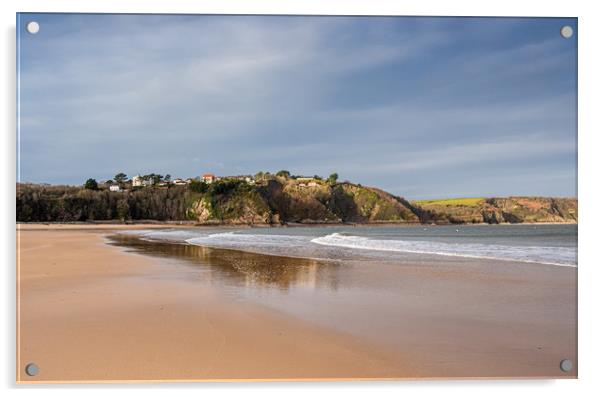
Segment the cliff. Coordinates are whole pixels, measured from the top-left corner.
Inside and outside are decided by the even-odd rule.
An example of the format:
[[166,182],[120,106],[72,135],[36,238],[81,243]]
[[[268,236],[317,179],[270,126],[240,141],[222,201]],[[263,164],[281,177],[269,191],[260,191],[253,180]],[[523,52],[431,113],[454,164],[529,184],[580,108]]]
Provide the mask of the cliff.
[[[206,195],[191,207],[190,217],[201,223],[264,224],[295,223],[397,223],[401,224],[420,223],[453,224],[482,223],[496,224],[501,223],[578,223],[577,199],[565,198],[532,197],[478,198],[419,201],[411,202],[378,189],[348,182],[332,183],[318,179],[281,177],[270,176],[252,186],[241,182],[224,181],[210,187]],[[234,183],[237,187],[229,189],[227,193],[216,193],[217,186]]]
[[220,192],[214,191],[209,191],[191,204],[187,212],[187,217],[203,224],[267,224],[272,223],[272,212],[263,198],[252,188],[246,184],[238,183]]
[[451,224],[472,223],[488,223],[492,224],[505,223],[578,223],[578,202],[575,198],[521,197],[509,197],[507,198],[482,198],[417,201],[411,202],[423,223]]
[[211,184],[196,181],[186,186],[169,185],[128,189],[114,193],[106,189],[86,189],[81,187],[17,184],[17,222],[63,222],[156,220],[161,221],[193,221],[200,224],[235,224],[268,225],[291,223],[311,224],[316,223],[391,223],[400,224],[423,223],[450,224],[475,223],[535,223],[539,222],[578,223],[578,199],[538,197],[476,198],[419,201],[408,201],[376,188],[345,182],[327,181],[320,178],[299,178],[266,174],[250,183],[242,179],[226,178]]
[[419,219],[407,201],[375,188],[369,188],[349,183],[330,183],[320,180],[302,181],[290,178],[274,177],[260,182],[256,185],[250,185],[240,182],[234,183],[231,188],[216,194],[213,186],[197,201],[190,208],[189,217],[205,224],[218,223],[245,224],[302,223],[339,223],[343,222],[372,223],[384,222],[407,223],[418,223]]

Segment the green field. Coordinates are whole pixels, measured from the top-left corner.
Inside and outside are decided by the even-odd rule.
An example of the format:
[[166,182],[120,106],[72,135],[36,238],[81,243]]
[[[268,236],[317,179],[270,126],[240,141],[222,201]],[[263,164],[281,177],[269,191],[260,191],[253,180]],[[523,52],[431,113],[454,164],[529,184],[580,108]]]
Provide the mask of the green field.
[[452,199],[429,200],[419,200],[412,202],[420,206],[431,205],[438,205],[455,206],[459,205],[468,206],[476,206],[486,199],[484,198],[450,198]]

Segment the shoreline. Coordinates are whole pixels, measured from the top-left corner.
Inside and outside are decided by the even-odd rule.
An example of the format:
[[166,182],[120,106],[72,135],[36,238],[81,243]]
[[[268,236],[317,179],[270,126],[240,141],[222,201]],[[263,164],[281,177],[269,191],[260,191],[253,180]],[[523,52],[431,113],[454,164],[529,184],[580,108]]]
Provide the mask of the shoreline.
[[[576,269],[551,266],[524,267],[524,263],[454,258],[432,261],[423,255],[413,256],[403,263],[351,261],[336,261],[332,263],[323,260],[260,254],[229,249],[146,241],[133,237],[126,237],[131,243],[119,244],[131,248],[140,255],[178,257],[197,268],[199,261],[209,263],[211,278],[236,280],[242,290],[240,299],[251,300],[335,330],[349,332],[380,345],[383,349],[412,357],[412,362],[424,378],[497,378],[506,376],[537,377],[542,373],[554,374],[553,378],[572,376],[558,373],[554,355],[571,355],[571,341],[576,335],[576,328],[570,330],[572,308],[576,283]],[[275,296],[255,293],[273,287],[289,291]],[[505,303],[509,298],[521,304],[509,306]],[[548,329],[550,322],[557,323],[554,330]],[[510,357],[504,352],[510,349],[516,351]],[[524,309],[531,312],[526,318],[523,313]],[[331,282],[341,286],[332,289]],[[383,292],[388,299],[382,300]]]
[[[199,288],[190,269],[183,267],[173,274],[174,268],[160,260],[133,254],[104,242],[105,232],[90,230],[88,234],[77,230],[30,230],[21,232],[18,256],[18,342],[17,383],[75,382],[192,381],[317,379],[392,378],[384,375],[395,373],[414,374],[401,359],[366,342],[357,340],[343,333],[320,327],[251,302],[236,302],[210,288]],[[40,366],[40,374],[33,379],[24,373],[24,363],[34,362]],[[82,264],[79,260],[85,251],[86,262]]]
[[[517,265],[536,265],[562,267],[577,269],[578,265],[528,260],[508,259],[495,257],[479,256],[428,252],[396,251],[395,253],[418,257],[422,256],[431,257],[443,257],[447,258],[479,262],[496,262],[509,263]],[[150,242],[161,244],[175,244],[201,248],[235,252],[242,253],[249,253],[264,256],[268,256],[286,259],[303,259],[327,262],[342,262],[345,260],[330,258],[320,258],[305,256],[299,256],[290,254],[262,252],[255,251],[238,248],[214,247],[190,243],[186,241],[176,241],[157,239],[149,239]],[[117,233],[105,236],[106,240],[110,242],[125,235]],[[141,240],[139,235],[128,236],[128,238]],[[364,248],[355,247],[351,249],[363,251]]]
[[558,371],[556,357],[562,354],[576,360],[569,352],[577,338],[566,315],[574,313],[572,296],[576,269],[504,266],[481,266],[482,260],[465,261],[460,258],[434,262],[424,258],[400,264],[346,262],[342,265],[302,258],[270,257],[259,254],[168,243],[158,244],[141,241],[137,246],[108,244],[112,231],[147,228],[143,225],[97,228],[91,225],[66,228],[52,226],[18,229],[19,292],[19,367],[33,360],[42,370],[36,379],[29,378],[18,367],[18,383],[77,382],[144,382],[284,380],[487,379],[525,378],[534,379],[575,378],[577,369],[567,374]]

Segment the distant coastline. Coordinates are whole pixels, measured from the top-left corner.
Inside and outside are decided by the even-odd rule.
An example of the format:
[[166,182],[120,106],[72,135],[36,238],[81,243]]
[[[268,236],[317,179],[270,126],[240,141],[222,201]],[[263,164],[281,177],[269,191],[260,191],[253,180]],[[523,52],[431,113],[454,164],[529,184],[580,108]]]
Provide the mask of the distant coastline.
[[194,221],[168,221],[146,220],[127,221],[113,220],[106,221],[83,221],[61,222],[16,222],[17,226],[25,227],[32,226],[51,226],[55,225],[60,226],[106,226],[110,228],[111,226],[122,227],[134,226],[165,227],[188,227],[211,228],[286,228],[309,227],[336,227],[340,226],[363,227],[423,227],[463,225],[480,226],[494,226],[498,225],[515,226],[542,225],[578,225],[578,222],[545,222],[499,223],[495,224],[482,222],[466,224],[435,223],[427,224],[429,223],[389,222],[360,223],[344,222],[335,223],[331,222],[318,223],[320,222],[304,223],[295,222],[293,223],[271,224],[226,223],[218,224],[199,223]]
[[42,184],[17,184],[17,222],[64,223],[72,222],[126,224],[161,223],[167,225],[209,226],[240,225],[255,226],[368,225],[483,224],[559,223],[578,223],[578,202],[576,198],[534,197],[485,197],[411,201],[376,188],[346,181],[340,182],[336,173],[327,178],[290,175],[287,170],[274,174],[261,172],[253,176],[237,176],[217,177],[211,173],[195,179],[175,180],[154,174],[129,180],[123,172],[115,176],[118,182],[98,183],[91,178],[82,186],[57,186]]

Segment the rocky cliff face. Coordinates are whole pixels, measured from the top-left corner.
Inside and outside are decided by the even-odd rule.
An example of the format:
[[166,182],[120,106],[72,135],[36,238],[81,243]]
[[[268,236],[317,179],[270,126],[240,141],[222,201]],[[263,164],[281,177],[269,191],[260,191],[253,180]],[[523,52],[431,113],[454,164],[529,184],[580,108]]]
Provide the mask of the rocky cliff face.
[[364,187],[349,183],[340,183],[332,185],[324,181],[314,180],[309,182],[286,178],[272,178],[255,186],[248,186],[244,189],[235,189],[225,194],[210,197],[206,196],[193,203],[189,211],[189,216],[203,224],[221,223],[244,224],[295,223],[334,223],[349,222],[366,223],[373,222],[418,223],[419,219],[408,202],[378,189]]
[[189,219],[193,219],[203,224],[268,224],[272,222],[272,214],[267,204],[259,194],[255,190],[248,186],[241,184],[237,184],[218,193],[208,194],[203,195],[192,203],[188,210],[187,215]]
[[202,196],[191,205],[188,212],[188,217],[204,224],[240,224],[319,223],[426,223],[449,224],[482,223],[527,223],[544,222],[577,223],[577,199],[562,198],[522,197],[442,200],[411,203],[381,190],[347,182],[331,184],[321,180],[303,180],[281,177],[272,177],[257,184],[231,183]]
[[337,185],[331,189],[331,205],[333,212],[339,216],[345,222],[370,223],[387,222],[412,223],[418,223],[419,219],[408,202],[401,198],[393,196],[379,189],[365,187],[348,183],[344,183]]
[[426,203],[413,203],[421,221],[425,223],[437,223],[441,224],[452,223],[488,223],[492,224],[503,223],[577,223],[578,219],[577,199],[567,198],[520,197],[511,197],[507,198],[495,198],[483,199],[469,204],[455,203],[453,199],[449,205],[445,200]]
[[305,223],[328,222],[339,222],[342,220],[328,208],[328,203],[331,198],[330,186],[320,183],[310,186],[305,183],[301,183],[294,180],[290,180],[282,178],[268,180],[266,184],[258,187],[258,192],[266,202],[270,208],[273,214],[277,214],[281,222],[294,222]]

